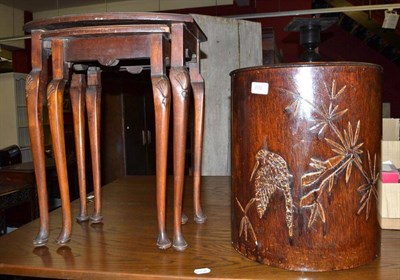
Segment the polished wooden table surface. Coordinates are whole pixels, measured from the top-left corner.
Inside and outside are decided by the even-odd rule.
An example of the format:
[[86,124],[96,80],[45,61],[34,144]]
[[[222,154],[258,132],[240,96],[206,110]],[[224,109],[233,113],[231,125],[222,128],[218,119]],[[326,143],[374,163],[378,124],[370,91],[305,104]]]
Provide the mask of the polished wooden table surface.
[[[44,247],[34,248],[31,242],[32,234],[37,228],[37,220],[11,233],[0,238],[0,274],[8,274],[55,278],[108,279],[173,279],[177,278],[196,279],[204,278],[209,279],[341,279],[400,279],[400,231],[382,231],[382,241],[381,256],[370,264],[358,268],[342,271],[317,273],[305,272],[293,272],[256,263],[241,256],[231,247],[230,226],[230,177],[203,177],[202,190],[204,209],[208,217],[206,223],[198,225],[191,220],[182,227],[190,247],[184,252],[177,252],[173,250],[161,251],[154,246],[157,224],[155,202],[155,177],[127,177],[118,180],[104,187],[104,223],[90,225],[86,223],[73,225],[73,240],[61,248],[55,241],[59,230],[60,210],[53,211],[50,215],[52,225],[48,244]],[[196,275],[193,271],[197,268],[211,268],[211,273],[204,275]],[[185,197],[190,198],[192,184],[190,179],[186,181]],[[193,214],[191,204],[184,204],[184,211],[189,217]],[[79,207],[78,201],[73,201],[72,206],[73,213],[77,214]],[[172,203],[172,191],[168,191],[168,203]],[[168,212],[168,223],[172,223],[172,213]],[[168,189],[172,188],[172,180],[168,180]],[[191,198],[184,201],[191,203]]]

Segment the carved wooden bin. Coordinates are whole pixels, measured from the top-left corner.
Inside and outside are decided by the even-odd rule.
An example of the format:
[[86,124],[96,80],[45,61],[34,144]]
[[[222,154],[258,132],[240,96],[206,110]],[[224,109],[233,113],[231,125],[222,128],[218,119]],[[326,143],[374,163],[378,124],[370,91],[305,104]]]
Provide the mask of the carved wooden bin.
[[232,244],[237,251],[250,259],[263,263],[291,270],[322,271],[352,268],[370,262],[378,256],[380,248],[380,233],[377,218],[377,183],[380,173],[381,105],[381,68],[374,64],[338,62],[332,63],[294,64],[240,69],[231,73],[232,81]]

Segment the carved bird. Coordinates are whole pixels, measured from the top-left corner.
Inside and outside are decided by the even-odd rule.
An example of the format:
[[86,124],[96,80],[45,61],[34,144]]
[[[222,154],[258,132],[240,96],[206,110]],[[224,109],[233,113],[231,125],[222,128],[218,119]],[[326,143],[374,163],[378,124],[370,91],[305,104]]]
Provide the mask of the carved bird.
[[256,203],[257,203],[257,211],[260,218],[264,215],[272,196],[277,189],[284,193],[286,210],[285,217],[290,239],[293,235],[293,212],[295,207],[293,201],[290,189],[290,183],[292,175],[289,172],[286,161],[279,155],[267,150],[267,148],[261,148],[255,156],[256,162],[251,175],[250,182],[254,179]]

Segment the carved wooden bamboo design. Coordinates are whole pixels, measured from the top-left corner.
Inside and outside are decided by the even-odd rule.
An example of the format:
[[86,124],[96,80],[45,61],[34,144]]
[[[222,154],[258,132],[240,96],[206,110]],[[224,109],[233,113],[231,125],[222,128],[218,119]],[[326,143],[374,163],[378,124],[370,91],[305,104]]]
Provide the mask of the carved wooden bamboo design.
[[[233,73],[232,112],[233,116],[232,127],[233,150],[232,177],[232,204],[234,216],[232,226],[233,246],[241,253],[260,262],[295,270],[333,270],[354,267],[370,261],[379,254],[379,231],[376,208],[377,198],[377,181],[379,177],[380,139],[380,70],[377,66],[364,64],[340,63],[316,64],[253,68],[238,70]],[[252,91],[252,82],[268,84],[264,92]]]

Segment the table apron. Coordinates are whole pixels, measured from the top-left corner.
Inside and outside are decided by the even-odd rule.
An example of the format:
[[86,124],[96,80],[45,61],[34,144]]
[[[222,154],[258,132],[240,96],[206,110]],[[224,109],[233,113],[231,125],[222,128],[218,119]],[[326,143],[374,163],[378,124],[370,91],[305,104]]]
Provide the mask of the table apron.
[[65,62],[92,61],[96,61],[100,58],[104,59],[105,58],[112,60],[119,59],[125,59],[146,58],[150,57],[150,35],[132,35],[130,36],[97,37],[87,38],[80,38],[68,39],[66,48],[65,49]]

